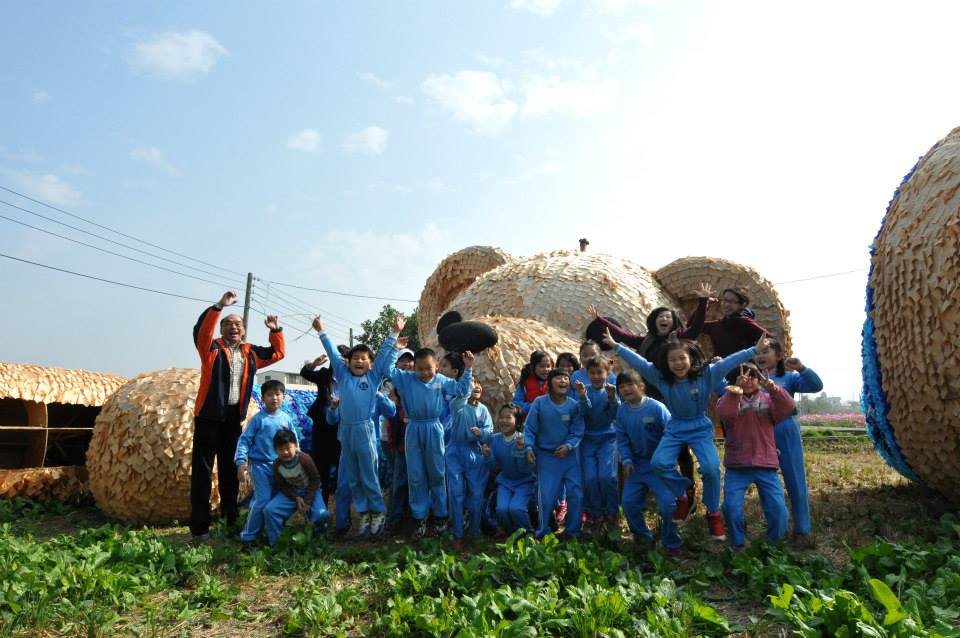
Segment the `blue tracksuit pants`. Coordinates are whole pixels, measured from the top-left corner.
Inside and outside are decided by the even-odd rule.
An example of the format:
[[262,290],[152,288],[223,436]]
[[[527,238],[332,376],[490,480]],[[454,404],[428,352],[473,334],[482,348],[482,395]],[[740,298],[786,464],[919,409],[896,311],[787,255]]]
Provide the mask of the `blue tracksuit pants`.
[[625,479],[622,498],[622,506],[630,529],[634,536],[652,540],[653,536],[645,520],[644,511],[648,493],[652,493],[656,501],[661,520],[661,537],[663,545],[670,549],[678,549],[681,545],[678,527],[672,521],[672,515],[676,506],[676,498],[666,487],[660,478],[651,470],[643,470],[637,467],[631,475]]
[[341,458],[341,466],[345,466],[350,488],[358,513],[373,512],[385,512],[385,507],[378,478],[378,453],[376,443],[369,422],[357,422],[348,424],[341,423],[339,433],[342,447]]
[[529,512],[530,503],[533,498],[536,487],[536,480],[517,481],[517,482],[500,479],[498,486],[496,499],[496,514],[499,527],[510,534],[519,529],[529,530],[533,529],[530,519]]
[[489,470],[477,444],[468,444],[452,443],[445,451],[446,467],[446,480],[449,498],[449,507],[451,518],[451,529],[453,537],[461,540],[464,534],[463,513],[465,509],[469,517],[469,535],[473,538],[479,538],[481,531],[480,522],[485,490],[489,476]]
[[436,518],[447,518],[447,494],[445,478],[444,439],[443,427],[438,420],[431,421],[412,421],[408,423],[405,435],[405,448],[410,502],[410,506],[414,519],[421,520],[427,518],[431,511]]
[[680,452],[684,445],[689,445],[699,462],[703,483],[703,501],[709,513],[719,512],[720,506],[721,483],[719,454],[713,440],[713,424],[705,417],[690,420],[672,419],[651,459],[653,469],[674,496],[679,497],[691,485],[691,481],[680,474],[677,470],[677,462]]
[[615,434],[607,437],[584,437],[579,447],[582,469],[584,511],[589,515],[596,518],[605,515],[616,515],[619,509],[617,467],[618,463]]
[[351,525],[350,507],[352,499],[352,493],[350,487],[345,465],[342,461],[342,454],[341,461],[338,465],[338,471],[336,495],[335,500],[335,529],[342,531],[349,529]]
[[757,484],[760,501],[767,523],[767,539],[774,541],[783,538],[786,532],[788,516],[782,486],[776,469],[762,468],[728,468],[725,473],[723,511],[732,546],[742,546],[745,542],[744,495],[751,483]]
[[809,495],[806,481],[804,451],[799,425],[796,419],[791,417],[777,425],[774,430],[776,444],[779,454],[779,464],[789,498],[793,517],[793,528],[795,534],[809,534],[811,530],[811,523],[809,510]]
[[557,457],[551,452],[537,449],[536,456],[537,461],[539,525],[535,535],[540,538],[550,533],[551,510],[561,495],[561,489],[565,489],[568,509],[565,524],[565,531],[572,536],[579,536],[582,525],[582,491],[579,455],[575,449],[562,458]]
[[240,535],[242,542],[251,542],[257,539],[264,527],[264,509],[273,496],[273,471],[272,462],[248,460],[248,467],[253,485],[253,494],[249,503],[249,512],[245,526]]
[[[297,506],[296,502],[281,492],[278,492],[267,505],[264,511],[268,538],[270,545],[275,545],[282,532],[286,520],[296,512]],[[322,494],[317,493],[312,503],[309,515],[309,521],[315,525],[325,525],[330,516],[323,502]],[[302,497],[306,494],[306,490],[301,489],[296,492]]]

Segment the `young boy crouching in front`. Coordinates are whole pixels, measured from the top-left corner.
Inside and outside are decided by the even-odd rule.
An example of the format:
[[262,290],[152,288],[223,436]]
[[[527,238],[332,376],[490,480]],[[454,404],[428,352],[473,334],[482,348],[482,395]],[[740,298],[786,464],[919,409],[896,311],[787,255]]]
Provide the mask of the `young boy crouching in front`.
[[277,457],[273,465],[274,483],[278,492],[268,503],[264,511],[269,544],[275,545],[281,533],[286,520],[296,512],[305,516],[314,526],[316,536],[323,534],[326,528],[329,515],[322,498],[316,498],[320,480],[320,475],[312,458],[306,453],[299,450],[296,437],[292,431],[280,430],[273,439]]

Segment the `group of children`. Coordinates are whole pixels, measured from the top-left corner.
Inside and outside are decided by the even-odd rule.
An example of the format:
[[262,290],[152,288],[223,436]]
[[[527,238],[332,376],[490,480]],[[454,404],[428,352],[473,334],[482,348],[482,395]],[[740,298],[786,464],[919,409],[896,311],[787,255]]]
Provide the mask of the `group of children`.
[[[636,541],[653,541],[644,513],[648,494],[653,494],[661,520],[661,542],[670,554],[681,551],[680,525],[692,507],[690,471],[678,472],[677,465],[689,448],[699,461],[710,537],[745,546],[744,493],[756,483],[771,541],[786,535],[788,514],[778,471],[782,473],[790,499],[795,536],[805,540],[811,532],[801,439],[792,394],[823,388],[815,373],[793,358],[754,321],[744,291],[726,288],[720,296],[723,320],[704,320],[714,291],[702,284],[698,308],[685,327],[672,309],[658,308],[648,316],[646,336],[632,335],[590,308],[594,322],[605,327],[603,342],[627,367],[617,375],[598,343],[587,339],[577,355],[534,352],[519,377],[513,402],[497,408],[495,418],[481,401],[483,389],[472,373],[474,354],[450,352],[441,357],[426,347],[410,353],[400,335],[406,321],[400,314],[376,356],[365,344],[340,353],[325,333],[319,316],[313,323],[331,363],[336,390],[324,411],[327,424],[339,424],[340,457],[335,529],[341,534],[351,527],[350,503],[359,517],[359,537],[374,539],[399,526],[406,513],[414,520],[414,537],[426,536],[430,518],[434,535],[450,531],[454,548],[462,548],[465,537],[478,538],[485,517],[504,535],[523,528],[542,538],[562,524],[564,536],[579,537],[587,527],[619,528],[621,509]],[[239,469],[253,476],[254,495],[243,541],[252,541],[265,524],[270,542],[274,543],[285,518],[298,509],[321,530],[327,523],[326,497],[317,497],[319,475],[309,456],[296,450],[296,437],[279,408],[284,394],[263,384],[264,409],[245,430],[235,456]],[[721,463],[708,410],[713,404],[725,434],[723,501],[721,508]],[[388,459],[393,467],[389,501],[385,504],[378,467]],[[709,334],[716,356],[709,362],[693,338]],[[487,490],[491,475],[495,475],[496,490]],[[266,454],[270,442],[276,455]]]

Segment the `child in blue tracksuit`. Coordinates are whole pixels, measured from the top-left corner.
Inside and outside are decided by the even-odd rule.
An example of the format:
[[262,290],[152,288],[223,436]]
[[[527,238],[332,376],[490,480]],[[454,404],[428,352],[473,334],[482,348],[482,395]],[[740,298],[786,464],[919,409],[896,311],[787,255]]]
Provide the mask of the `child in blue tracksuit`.
[[[779,455],[779,464],[789,498],[792,512],[794,533],[798,540],[803,541],[808,538],[811,531],[809,507],[809,496],[806,482],[804,453],[799,424],[795,409],[791,415],[777,424],[774,430],[776,445]],[[822,391],[823,383],[816,373],[794,357],[787,358],[782,343],[771,339],[769,348],[759,352],[755,360],[760,369],[769,374],[772,381],[792,396],[796,393],[813,393]]]
[[240,480],[248,473],[252,479],[254,491],[246,524],[240,536],[243,543],[254,543],[265,526],[264,509],[273,497],[273,463],[277,456],[273,442],[276,433],[281,430],[295,431],[290,417],[280,409],[284,399],[285,387],[279,380],[268,380],[261,386],[261,393],[264,409],[253,417],[238,440],[234,458]]
[[653,470],[650,460],[662,437],[666,424],[670,418],[670,413],[662,403],[645,395],[643,382],[636,372],[628,370],[617,376],[617,389],[622,400],[617,411],[616,422],[617,442],[624,478],[622,506],[635,541],[653,540],[644,516],[644,508],[648,492],[653,493],[661,516],[661,537],[663,545],[673,555],[678,554],[681,544],[678,527],[672,520],[676,499]]
[[496,515],[499,528],[504,534],[511,534],[518,529],[533,531],[529,514],[529,507],[536,488],[536,478],[534,472],[534,464],[529,462],[526,455],[524,438],[522,434],[522,424],[518,426],[518,419],[522,417],[522,411],[516,405],[502,405],[498,412],[497,423],[500,431],[491,437],[489,445],[483,451],[491,468],[497,469]]
[[483,455],[482,447],[488,443],[493,431],[493,422],[488,409],[478,401],[483,392],[480,384],[474,377],[472,393],[466,402],[453,417],[450,432],[450,443],[445,452],[446,476],[449,498],[449,508],[452,520],[453,547],[461,549],[464,532],[463,517],[464,508],[469,513],[469,534],[472,539],[480,538],[480,522],[485,490],[489,476],[489,469]]
[[703,353],[695,342],[684,340],[669,340],[659,351],[656,365],[621,344],[616,344],[608,330],[605,340],[625,362],[638,371],[644,379],[660,391],[671,414],[663,436],[651,460],[654,469],[675,497],[680,497],[692,482],[675,470],[679,454],[684,445],[689,445],[698,459],[704,487],[703,501],[707,509],[707,521],[711,537],[715,540],[725,540],[726,536],[720,509],[720,460],[718,451],[713,441],[713,425],[706,413],[711,393],[725,375],[738,365],[747,361],[769,342],[762,335],[757,346],[740,351],[714,364],[706,364]]
[[361,519],[359,534],[360,538],[381,536],[385,525],[385,506],[379,483],[377,469],[378,450],[372,421],[375,411],[379,387],[394,366],[398,353],[395,347],[397,336],[405,325],[405,318],[399,313],[394,319],[393,332],[383,343],[375,359],[370,348],[365,345],[354,346],[348,352],[345,363],[327,334],[319,317],[315,318],[313,324],[330,359],[340,396],[340,423],[338,434],[341,444],[341,466],[349,484],[357,512]]
[[310,455],[298,449],[296,433],[287,430],[279,430],[274,438],[274,446],[277,456],[273,465],[274,479],[277,492],[265,507],[264,513],[269,543],[275,545],[288,518],[296,512],[303,514],[314,525],[315,535],[319,536],[325,530],[329,515],[322,496],[317,494],[321,479],[320,474]]
[[[335,534],[339,537],[345,536],[351,527],[350,512],[350,506],[353,499],[349,478],[347,474],[347,464],[343,462],[343,454],[341,450],[341,457],[338,466],[337,489],[335,495]],[[382,393],[377,392],[374,414],[371,420],[371,425],[378,423],[381,418],[393,418],[396,414],[396,404]],[[332,399],[326,409],[326,420],[329,425],[334,426],[338,425],[341,420],[339,405],[339,399]],[[361,536],[364,530],[361,528]]]
[[561,370],[552,370],[548,376],[548,394],[537,398],[531,406],[524,424],[524,438],[528,461],[536,462],[539,486],[538,491],[539,526],[536,535],[539,539],[549,533],[550,511],[560,496],[561,489],[565,489],[568,508],[565,531],[568,536],[578,537],[581,532],[582,491],[580,466],[577,451],[583,436],[584,426],[580,403],[568,397],[569,377]]
[[607,383],[609,376],[609,363],[604,357],[596,356],[587,360],[584,366],[587,371],[588,385],[575,380],[575,389],[580,399],[585,426],[584,436],[579,450],[584,488],[584,509],[590,521],[597,521],[604,525],[613,525],[619,518],[616,433],[614,423],[619,402],[615,386]]
[[452,379],[437,373],[437,356],[431,348],[420,348],[414,355],[414,368],[412,372],[394,368],[390,373],[390,377],[400,397],[408,422],[405,434],[405,449],[411,512],[417,522],[415,537],[422,538],[426,533],[426,519],[432,510],[435,521],[434,534],[440,534],[446,530],[447,507],[444,454],[444,433],[440,418],[446,404],[445,393],[465,397],[471,394],[473,355],[470,351],[463,353],[465,369],[459,380]]

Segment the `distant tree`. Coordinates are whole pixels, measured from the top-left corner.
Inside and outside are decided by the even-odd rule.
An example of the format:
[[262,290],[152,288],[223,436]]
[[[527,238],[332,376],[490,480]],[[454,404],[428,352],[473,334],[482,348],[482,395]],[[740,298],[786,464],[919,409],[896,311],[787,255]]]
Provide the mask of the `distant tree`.
[[837,414],[860,413],[859,401],[845,401],[839,397],[833,396],[828,396],[825,391],[812,398],[807,395],[802,395],[800,402],[800,411],[804,414]]
[[[361,326],[362,332],[358,338],[358,342],[366,344],[375,350],[379,348],[389,335],[391,331],[394,318],[400,311],[389,304],[385,304],[376,319],[362,321]],[[407,315],[407,323],[401,335],[408,337],[409,341],[408,347],[414,350],[420,347],[418,328],[418,315],[419,307]]]

